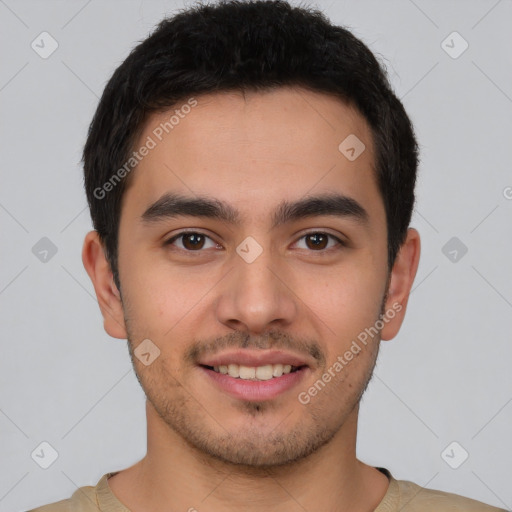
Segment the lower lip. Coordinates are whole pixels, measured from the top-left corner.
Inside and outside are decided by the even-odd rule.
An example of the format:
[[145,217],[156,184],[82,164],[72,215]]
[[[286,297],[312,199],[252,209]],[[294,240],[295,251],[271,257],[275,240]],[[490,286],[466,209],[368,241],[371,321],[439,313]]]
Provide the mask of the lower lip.
[[234,378],[226,374],[219,373],[202,366],[198,367],[204,372],[206,376],[214,382],[220,389],[236,398],[249,401],[259,401],[272,399],[296,386],[305,376],[309,369],[308,367],[303,367],[297,371],[267,380],[259,381],[246,380],[238,378]]

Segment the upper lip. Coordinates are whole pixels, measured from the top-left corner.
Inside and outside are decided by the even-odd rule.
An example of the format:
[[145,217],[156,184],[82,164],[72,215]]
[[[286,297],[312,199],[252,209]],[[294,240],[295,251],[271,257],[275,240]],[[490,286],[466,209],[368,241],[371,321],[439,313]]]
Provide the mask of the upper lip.
[[213,367],[232,364],[236,364],[251,367],[255,367],[273,364],[278,364],[289,365],[297,367],[304,366],[310,366],[305,358],[289,352],[273,350],[258,350],[254,351],[245,349],[238,349],[217,354],[213,356],[204,358],[199,361],[200,365]]

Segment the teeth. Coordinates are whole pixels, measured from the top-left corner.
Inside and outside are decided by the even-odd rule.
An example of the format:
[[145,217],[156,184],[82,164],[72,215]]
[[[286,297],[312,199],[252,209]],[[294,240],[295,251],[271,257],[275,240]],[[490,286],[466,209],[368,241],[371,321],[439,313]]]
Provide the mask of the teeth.
[[252,367],[240,366],[239,369],[239,378],[242,379],[254,379],[256,376],[256,368]]
[[234,378],[239,378],[245,380],[269,380],[275,377],[279,377],[292,371],[292,365],[284,365],[280,364],[270,365],[272,364],[255,367],[251,367],[234,364],[214,366],[214,371],[222,374],[226,374]]
[[239,378],[240,376],[240,369],[239,365],[234,364],[230,364],[229,366],[228,364],[228,375],[230,375],[232,377]]
[[275,377],[279,377],[283,374],[283,370],[284,368],[282,364],[275,364],[277,365],[273,365],[273,376]]
[[273,378],[273,369],[272,365],[264,365],[266,366],[262,366],[255,368],[255,378],[259,380],[268,380]]

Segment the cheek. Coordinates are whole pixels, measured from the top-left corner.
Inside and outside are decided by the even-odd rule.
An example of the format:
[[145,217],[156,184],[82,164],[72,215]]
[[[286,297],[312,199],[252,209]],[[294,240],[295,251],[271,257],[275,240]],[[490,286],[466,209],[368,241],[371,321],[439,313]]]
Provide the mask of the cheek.
[[[199,275],[199,269],[172,266],[167,262],[149,261],[145,263],[133,259],[124,266],[123,292],[126,296],[126,313],[129,318],[130,334],[134,344],[141,340],[148,338],[157,344],[164,358],[171,357],[175,364],[179,354],[182,354],[211,316],[212,308],[212,299],[215,295],[214,284],[220,280],[213,271]],[[211,329],[208,334],[212,334]]]
[[310,278],[303,282],[301,297],[304,301],[330,329],[332,335],[345,340],[348,335],[357,335],[360,330],[375,322],[379,314],[383,297],[383,280],[371,267],[364,268],[354,265],[338,268],[337,271],[321,274],[317,272],[314,278]]
[[185,313],[187,304],[187,287],[180,286],[181,282],[174,279],[169,279],[165,274],[165,270],[161,270],[142,265],[137,266],[133,263],[124,267],[124,275],[122,279],[123,293],[127,299],[127,310],[132,326],[136,328],[138,332],[143,332],[147,337],[154,336],[160,336],[172,328]]

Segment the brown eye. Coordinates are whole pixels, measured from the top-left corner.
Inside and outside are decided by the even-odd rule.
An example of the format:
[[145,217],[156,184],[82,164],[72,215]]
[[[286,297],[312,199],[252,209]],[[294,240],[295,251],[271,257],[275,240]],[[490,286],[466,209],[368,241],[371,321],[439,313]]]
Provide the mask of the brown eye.
[[[311,251],[318,252],[327,252],[331,249],[335,249],[336,247],[341,248],[345,245],[340,239],[328,233],[320,232],[311,232],[301,237],[300,241],[304,240],[305,248]],[[331,239],[335,242],[329,245]]]
[[[217,244],[207,236],[201,233],[195,232],[183,232],[168,240],[164,245],[176,245],[180,249],[190,252],[199,252],[204,249],[207,242],[209,240],[211,244],[210,247],[217,247]],[[176,244],[174,243],[181,240],[181,243]]]
[[186,249],[190,249],[192,250],[197,249],[201,249],[204,244],[204,236],[200,234],[194,233],[190,233],[182,236],[183,241],[183,245]]
[[306,235],[306,244],[309,248],[316,249],[323,249],[327,246],[328,238],[325,234],[321,233],[310,234]]

